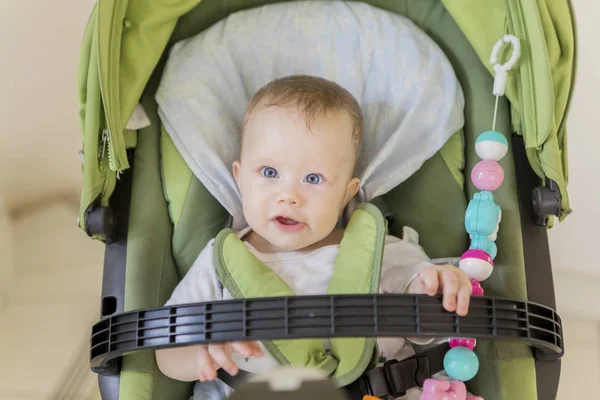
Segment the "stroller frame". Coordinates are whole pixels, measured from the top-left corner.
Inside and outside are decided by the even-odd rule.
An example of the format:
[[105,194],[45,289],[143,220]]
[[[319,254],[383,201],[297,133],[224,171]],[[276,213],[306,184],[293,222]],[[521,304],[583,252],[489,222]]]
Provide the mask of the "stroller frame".
[[[101,392],[110,394],[111,399],[119,399],[120,356],[129,351],[224,341],[224,340],[302,338],[315,335],[285,333],[285,337],[266,335],[262,332],[250,337],[246,329],[231,336],[231,327],[221,333],[192,335],[187,339],[177,339],[177,318],[188,316],[186,325],[190,323],[188,307],[196,306],[195,323],[201,324],[211,305],[226,304],[242,306],[243,311],[241,319],[245,318],[247,301],[276,301],[272,298],[238,300],[226,302],[213,302],[175,307],[162,307],[123,313],[123,302],[126,265],[127,232],[134,163],[134,150],[128,150],[128,156],[131,168],[123,174],[111,199],[111,207],[90,207],[85,223],[89,233],[105,235],[106,243],[102,295],[101,320],[92,328],[90,356],[92,370],[97,373]],[[417,305],[410,316],[418,321],[413,331],[403,326],[388,330],[377,327],[377,310],[373,319],[373,330],[361,328],[335,331],[333,324],[316,331],[318,337],[351,336],[413,336],[422,334],[441,337],[459,334],[470,337],[485,339],[525,340],[536,347],[535,358],[539,399],[556,399],[561,366],[560,359],[564,353],[564,342],[561,320],[557,313],[546,224],[548,215],[557,215],[560,196],[551,183],[544,187],[536,186],[538,179],[528,163],[523,137],[514,134],[512,139],[515,167],[524,173],[517,174],[517,184],[527,282],[528,302],[514,302],[486,297],[472,298],[473,302],[495,316],[497,300],[518,310],[507,318],[508,326],[519,318],[519,312],[528,313],[529,307],[538,307],[542,314],[531,313],[534,319],[547,318],[552,321],[553,330],[549,340],[541,340],[532,333],[539,329],[546,330],[547,326],[537,326],[528,319],[525,338],[507,333],[494,321],[492,326],[467,324],[462,327],[458,316],[452,322],[430,332],[419,324],[419,314],[424,311],[418,306],[420,295],[394,295],[400,302],[403,298]],[[386,295],[365,295],[356,297],[366,299],[374,304],[385,299]],[[428,317],[436,315],[441,319],[453,315],[439,308],[428,312]],[[162,328],[174,333],[165,335],[147,333]],[[220,315],[226,319],[240,317],[229,310]],[[349,296],[326,296],[332,304],[336,297],[341,302]],[[315,331],[314,325],[309,317],[302,320]],[[298,296],[297,298],[317,299],[324,296]],[[441,304],[441,295],[431,298]],[[287,315],[282,319],[287,328],[288,320]],[[556,386],[547,384],[548,380],[556,382]],[[198,305],[205,311],[197,312]],[[333,307],[329,317],[333,318]]]

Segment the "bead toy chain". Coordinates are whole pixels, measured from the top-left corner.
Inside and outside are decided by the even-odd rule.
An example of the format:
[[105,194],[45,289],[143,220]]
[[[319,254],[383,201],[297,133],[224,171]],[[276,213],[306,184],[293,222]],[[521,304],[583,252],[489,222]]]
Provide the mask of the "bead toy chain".
[[[499,97],[504,95],[509,70],[514,66],[520,55],[520,40],[514,35],[506,35],[493,46],[490,62],[494,65],[495,74],[493,92],[496,97],[492,129],[484,132],[476,139],[475,148],[477,155],[482,159],[474,167],[471,173],[471,181],[480,192],[475,193],[467,208],[465,216],[465,227],[471,241],[470,248],[460,257],[459,266],[468,276],[471,281],[473,296],[482,296],[484,291],[480,284],[492,274],[494,260],[497,254],[496,240],[501,220],[501,209],[494,201],[493,192],[503,184],[504,171],[498,162],[508,153],[508,142],[504,135],[495,130]],[[454,380],[453,384],[436,384],[430,379],[419,400],[434,400],[443,398],[462,399],[481,399],[477,397],[466,397],[463,382],[471,380],[478,373],[479,361],[474,351],[476,340],[467,338],[451,338],[449,344],[451,348],[446,354],[444,360],[444,368],[449,377]],[[498,64],[498,54],[501,48],[508,43],[512,44],[513,51],[511,58],[504,64]],[[438,397],[444,395],[454,394],[454,397]]]

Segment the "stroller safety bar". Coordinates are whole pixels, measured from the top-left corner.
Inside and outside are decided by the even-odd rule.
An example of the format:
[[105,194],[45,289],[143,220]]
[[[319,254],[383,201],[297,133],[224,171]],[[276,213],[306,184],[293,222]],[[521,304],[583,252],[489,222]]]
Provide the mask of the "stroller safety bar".
[[489,297],[471,297],[468,315],[463,318],[442,308],[442,296],[398,294],[369,294],[365,295],[335,295],[253,298],[189,304],[127,312],[109,316],[95,324],[92,329],[90,357],[92,371],[102,375],[119,374],[119,357],[132,351],[231,341],[341,337],[465,337],[481,339],[525,341],[535,348],[535,357],[539,360],[552,360],[561,358],[564,352],[561,319],[553,309],[536,303]]

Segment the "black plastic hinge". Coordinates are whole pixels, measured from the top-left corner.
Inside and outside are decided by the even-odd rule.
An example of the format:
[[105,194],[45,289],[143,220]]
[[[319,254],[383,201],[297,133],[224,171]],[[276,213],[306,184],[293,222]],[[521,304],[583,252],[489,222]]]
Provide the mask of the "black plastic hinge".
[[92,372],[102,376],[112,376],[120,374],[122,366],[122,357],[117,357],[107,361],[96,367],[91,368]]
[[117,221],[114,213],[110,208],[99,206],[96,204],[91,204],[86,210],[84,214],[85,218],[85,228],[86,232],[89,236],[100,235],[106,240],[107,244],[111,244],[115,242],[117,237]]
[[561,195],[557,184],[552,180],[548,180],[548,185],[534,188],[532,195],[532,199],[535,224],[539,226],[548,226],[548,218],[550,215],[559,216],[561,208]]

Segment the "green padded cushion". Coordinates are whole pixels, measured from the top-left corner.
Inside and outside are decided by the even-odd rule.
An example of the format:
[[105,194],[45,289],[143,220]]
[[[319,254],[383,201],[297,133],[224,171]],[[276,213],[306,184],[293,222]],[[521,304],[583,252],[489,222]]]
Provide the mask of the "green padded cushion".
[[[139,138],[135,153],[127,245],[124,311],[163,306],[181,278],[177,271],[172,255],[171,239],[173,232],[161,184],[160,133],[156,104],[153,95],[159,77],[155,74],[149,82],[146,93],[141,101],[151,121],[151,125],[139,131]],[[178,382],[163,375],[156,364],[154,351],[139,351],[124,356],[120,377],[119,396],[120,400],[188,399],[192,392],[193,384],[188,382]]]
[[[189,171],[158,122],[153,95],[164,64],[164,58],[154,74],[144,96],[143,103],[153,125],[140,131],[134,169],[135,173],[127,259],[125,310],[163,305],[179,279],[185,274],[205,244],[225,226],[228,220],[228,214]],[[464,229],[464,214],[468,199],[474,192],[472,185],[463,188],[464,177],[463,164],[468,172],[478,160],[474,152],[474,143],[478,133],[489,129],[493,114],[492,79],[459,29],[438,0],[372,0],[367,3],[407,16],[431,36],[446,53],[454,67],[465,93],[466,107],[466,124],[463,132],[459,132],[411,178],[386,195],[384,200],[395,216],[389,230],[397,235],[405,224],[411,226],[419,232],[422,245],[431,257],[458,256],[469,245]],[[476,349],[481,361],[480,373],[468,384],[471,390],[489,400],[536,400],[535,368],[529,347],[519,343],[480,341]],[[487,295],[526,299],[525,277],[521,233],[512,155],[511,151],[501,162],[505,172],[505,182],[496,194],[496,202],[503,208],[503,218],[497,242],[499,250],[494,273],[484,284]],[[166,398],[188,400],[190,385],[176,382],[162,376],[157,370],[152,353],[143,352],[125,357],[121,383],[121,400],[154,399]],[[171,44],[200,32],[232,12],[269,3],[263,0],[204,0],[187,14],[181,17],[171,39]],[[496,128],[505,133],[510,132],[509,105],[502,99]]]

